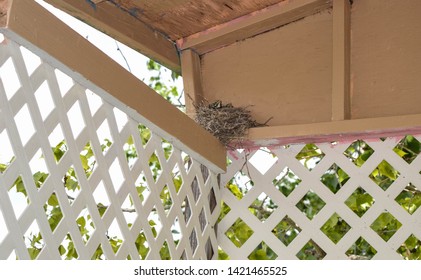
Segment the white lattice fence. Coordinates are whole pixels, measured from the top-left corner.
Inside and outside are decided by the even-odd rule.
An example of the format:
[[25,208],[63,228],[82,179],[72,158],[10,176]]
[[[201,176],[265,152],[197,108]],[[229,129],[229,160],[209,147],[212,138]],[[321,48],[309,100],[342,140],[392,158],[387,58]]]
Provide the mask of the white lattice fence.
[[125,113],[125,108],[117,108],[102,96],[89,90],[12,40],[4,39],[0,46],[0,224],[0,259],[12,258],[25,259],[35,258],[44,259],[76,258],[137,259],[202,259],[215,258],[217,250],[216,235],[214,228],[220,209],[216,205],[219,195],[215,173],[197,162],[195,155],[188,155]]
[[227,173],[222,176],[221,186],[225,186],[220,194],[224,202],[218,236],[219,245],[230,259],[262,258],[275,259],[387,259],[418,258],[421,245],[421,211],[416,209],[421,205],[421,157],[416,157],[420,150],[420,137],[407,136],[383,139],[362,140],[351,143],[325,143],[314,145],[294,145],[271,149],[262,148],[256,151],[234,151],[230,153],[230,163]]

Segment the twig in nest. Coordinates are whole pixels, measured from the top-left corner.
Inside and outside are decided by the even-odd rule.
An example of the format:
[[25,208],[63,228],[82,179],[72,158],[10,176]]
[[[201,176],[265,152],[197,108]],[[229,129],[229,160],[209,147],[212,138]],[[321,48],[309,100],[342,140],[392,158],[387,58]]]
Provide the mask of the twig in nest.
[[246,135],[249,128],[264,126],[269,122],[271,118],[262,124],[257,122],[252,118],[251,113],[246,107],[235,107],[230,103],[224,104],[220,101],[210,103],[207,101],[203,101],[198,104],[194,104],[196,112],[196,122],[198,123],[217,138],[226,146],[231,142],[235,140],[242,140]]

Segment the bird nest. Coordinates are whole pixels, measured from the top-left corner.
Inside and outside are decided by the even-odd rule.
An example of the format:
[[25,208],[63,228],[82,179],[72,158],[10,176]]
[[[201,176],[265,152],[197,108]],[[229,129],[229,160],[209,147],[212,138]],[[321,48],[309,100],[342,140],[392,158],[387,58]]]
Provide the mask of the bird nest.
[[258,123],[252,118],[251,113],[248,109],[248,107],[235,107],[230,103],[224,104],[220,101],[210,103],[206,101],[204,101],[194,105],[196,112],[195,121],[221,141],[227,148],[231,143],[236,142],[238,143],[245,139],[249,129],[254,127],[265,126],[268,121],[263,124]]

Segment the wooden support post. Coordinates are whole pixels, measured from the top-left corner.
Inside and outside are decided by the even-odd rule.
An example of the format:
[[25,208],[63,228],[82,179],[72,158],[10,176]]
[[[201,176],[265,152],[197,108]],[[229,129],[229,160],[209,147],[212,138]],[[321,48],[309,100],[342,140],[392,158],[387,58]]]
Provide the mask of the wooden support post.
[[181,56],[182,75],[183,77],[185,98],[186,108],[186,112],[190,117],[194,118],[195,114],[195,110],[194,105],[202,101],[203,99],[203,93],[201,71],[200,58],[198,54],[190,49],[182,51]]
[[332,121],[337,121],[350,119],[350,4],[349,0],[333,0],[333,56],[332,79]]

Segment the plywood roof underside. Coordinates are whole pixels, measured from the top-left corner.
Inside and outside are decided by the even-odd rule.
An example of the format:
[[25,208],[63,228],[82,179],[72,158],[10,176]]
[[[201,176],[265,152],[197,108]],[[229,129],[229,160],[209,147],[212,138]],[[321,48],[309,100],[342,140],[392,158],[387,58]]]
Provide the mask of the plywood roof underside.
[[113,4],[149,26],[153,29],[162,33],[172,40],[176,40],[199,32],[210,28],[219,24],[224,23],[274,4],[285,1],[286,0],[189,0],[163,0],[155,1],[133,0],[115,0],[111,1],[100,1],[95,5],[102,5]]
[[181,72],[180,52],[189,48],[200,55],[284,25],[318,12],[332,5],[330,0],[173,0],[68,0],[43,0],[94,27],[158,62],[177,72]]

